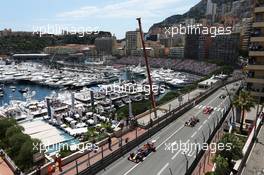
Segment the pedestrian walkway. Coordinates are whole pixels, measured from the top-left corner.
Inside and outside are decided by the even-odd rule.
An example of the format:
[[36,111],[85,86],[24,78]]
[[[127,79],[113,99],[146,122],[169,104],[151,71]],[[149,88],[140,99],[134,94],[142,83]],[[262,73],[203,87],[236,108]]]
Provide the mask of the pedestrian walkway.
[[[120,148],[121,139],[119,138],[113,137],[112,140],[112,144],[111,148],[112,150],[109,149],[109,147],[108,143],[102,146],[98,151],[99,152],[91,152],[88,154],[86,154],[74,161],[67,164],[62,167],[63,172],[68,171],[63,175],[70,175],[77,174],[77,171],[80,172],[86,169],[90,166],[99,161],[104,157],[110,154],[114,151]],[[136,136],[139,136],[145,133],[146,131],[145,129],[137,128],[137,132],[134,130],[127,133],[122,136],[122,145],[126,145],[126,139],[128,142],[133,140],[136,139]],[[60,173],[58,169],[57,168],[55,173],[52,174],[56,175],[59,175]],[[76,167],[76,163],[81,164],[78,166],[78,170]],[[103,149],[103,154],[102,152]]]
[[264,139],[264,127],[262,127],[259,133],[257,139],[258,137],[258,142],[256,142],[250,154],[244,170],[242,174],[245,175],[264,175]]

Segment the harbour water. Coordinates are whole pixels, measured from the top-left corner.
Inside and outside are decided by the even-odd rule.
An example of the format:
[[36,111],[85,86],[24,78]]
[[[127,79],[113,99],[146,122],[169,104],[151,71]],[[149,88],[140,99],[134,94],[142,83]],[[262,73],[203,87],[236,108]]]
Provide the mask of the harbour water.
[[[45,99],[45,97],[49,96],[53,93],[56,93],[60,91],[61,89],[58,87],[53,87],[42,85],[37,84],[28,82],[20,81],[19,82],[13,83],[4,84],[4,92],[2,97],[0,97],[0,107],[6,105],[7,105],[13,100],[25,101],[26,99],[23,94],[23,93],[20,92],[20,90],[28,89],[33,92],[34,90],[35,94],[32,98],[32,99],[36,100],[41,101]],[[126,80],[139,80],[144,78],[144,76],[139,76],[135,75],[128,71],[123,71],[120,76],[121,81]],[[95,87],[98,85],[94,85],[90,87]],[[12,88],[16,87],[15,88],[15,89]]]
[[[22,90],[28,88],[31,92],[35,91],[35,95],[31,98],[40,101],[44,100],[45,98],[46,97],[55,92],[57,92],[60,90],[57,88],[45,86],[29,83],[22,82],[18,82],[14,84],[5,84],[3,89],[4,89],[3,94],[5,94],[1,97],[0,98],[0,106],[7,105],[8,105],[11,100],[16,100],[25,101],[26,99],[23,94],[18,90]],[[15,87],[15,89],[12,88]]]

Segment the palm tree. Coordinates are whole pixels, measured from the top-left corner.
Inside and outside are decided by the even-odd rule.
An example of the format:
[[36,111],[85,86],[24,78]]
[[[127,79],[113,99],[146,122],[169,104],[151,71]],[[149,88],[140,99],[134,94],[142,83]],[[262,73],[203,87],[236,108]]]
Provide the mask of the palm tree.
[[242,92],[241,90],[238,96],[235,96],[234,101],[233,103],[235,107],[241,110],[241,114],[240,115],[242,118],[240,125],[240,131],[241,133],[243,129],[243,125],[245,116],[245,112],[250,112],[248,111],[252,110],[250,109],[255,107],[255,103],[253,98],[250,93],[242,90]]

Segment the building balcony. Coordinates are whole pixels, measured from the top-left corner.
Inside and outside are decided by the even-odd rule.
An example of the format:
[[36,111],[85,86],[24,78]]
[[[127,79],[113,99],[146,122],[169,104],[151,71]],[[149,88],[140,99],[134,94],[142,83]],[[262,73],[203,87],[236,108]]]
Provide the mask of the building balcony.
[[255,24],[254,22],[252,26],[256,28],[262,28],[263,27],[264,29],[264,22],[255,22]]
[[264,71],[264,65],[248,65],[243,68],[246,70],[252,70],[256,71],[261,70],[259,71]]
[[252,42],[264,42],[264,36],[261,36],[257,37],[251,37],[250,40]]
[[253,57],[260,56],[264,56],[264,51],[249,51],[249,56]]
[[246,80],[244,80],[248,83],[259,84],[264,84],[264,77],[263,79],[259,78],[246,78]]
[[260,13],[264,12],[264,6],[260,6],[262,7],[256,7],[254,11],[256,13]]

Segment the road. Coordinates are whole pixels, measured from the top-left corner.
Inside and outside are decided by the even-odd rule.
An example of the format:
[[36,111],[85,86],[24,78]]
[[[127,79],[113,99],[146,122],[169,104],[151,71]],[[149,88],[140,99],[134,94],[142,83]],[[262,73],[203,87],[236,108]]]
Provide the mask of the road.
[[[213,130],[216,123],[220,120],[223,115],[223,112],[227,109],[230,104],[229,98],[221,99],[218,97],[222,94],[226,94],[225,88],[221,88],[214,93],[202,102],[198,104],[179,118],[163,129],[150,138],[149,141],[156,140],[157,151],[148,155],[144,161],[140,163],[136,164],[132,162],[127,160],[129,153],[123,157],[117,160],[106,168],[98,173],[98,175],[145,175],[149,174],[154,175],[183,175],[186,171],[187,161],[188,160],[189,167],[195,158],[196,154],[196,149],[187,149],[187,151],[183,149],[179,149],[172,151],[171,143],[186,143],[190,146],[191,144],[200,143],[201,146],[204,142],[204,138],[206,141]],[[193,128],[184,126],[184,123],[189,120],[193,115],[199,118],[200,122]],[[203,108],[206,106],[210,106],[214,108],[214,111],[209,115],[203,114]],[[239,86],[235,86],[234,83],[227,86],[228,90],[233,93],[232,88],[238,89]],[[137,149],[136,147],[133,151],[135,152]],[[174,144],[174,148],[176,148],[176,144]]]
[[[162,110],[160,110],[158,108],[157,113],[157,120],[160,117],[161,117],[166,113],[163,110],[166,110],[168,110],[166,111],[177,109],[175,108],[179,107],[180,103],[177,97],[176,99],[175,99],[160,106],[159,107],[160,109],[164,109]],[[188,101],[193,99],[199,96],[201,92],[202,93],[206,91],[201,89],[200,89],[196,89],[187,94],[182,95],[182,99],[181,104],[187,103]],[[149,113],[144,116],[137,119],[138,123],[140,123],[142,125],[146,124],[150,121],[150,115],[152,119],[154,122],[156,119],[154,113],[155,112],[151,112],[151,114],[149,114]]]

